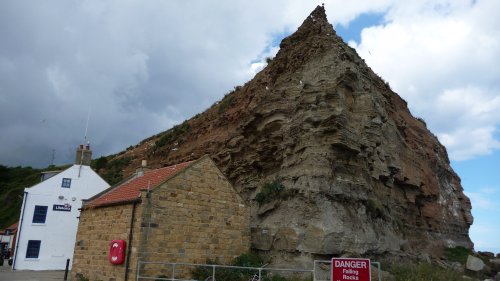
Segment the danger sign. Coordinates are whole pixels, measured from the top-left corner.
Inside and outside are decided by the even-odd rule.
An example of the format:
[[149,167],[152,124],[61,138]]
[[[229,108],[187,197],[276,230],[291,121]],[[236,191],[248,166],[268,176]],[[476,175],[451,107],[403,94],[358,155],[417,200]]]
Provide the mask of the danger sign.
[[370,270],[370,259],[342,258],[332,258],[332,281],[348,281],[352,280],[361,281],[371,281]]

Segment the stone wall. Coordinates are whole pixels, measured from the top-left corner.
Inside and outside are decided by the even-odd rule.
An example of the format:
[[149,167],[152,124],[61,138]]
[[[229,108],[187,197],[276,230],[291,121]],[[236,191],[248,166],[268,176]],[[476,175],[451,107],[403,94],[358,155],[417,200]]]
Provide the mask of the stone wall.
[[[142,221],[142,242],[139,253],[141,260],[153,262],[158,261],[204,263],[208,260],[216,261],[222,264],[228,264],[237,256],[248,251],[250,246],[249,213],[249,208],[244,205],[242,200],[223,175],[208,157],[205,157],[172,179],[152,190],[150,197],[143,202],[144,209]],[[150,276],[166,275],[170,277],[170,268],[157,268],[148,271],[144,268],[140,271]]]
[[[103,280],[107,281],[118,280],[124,280],[125,276],[125,263],[121,265],[112,265],[108,260],[109,249],[111,240],[120,239],[125,240],[128,244],[133,204],[126,204],[124,205],[113,206],[91,209],[86,209],[81,212],[79,225],[77,234],[72,271],[72,280],[78,280],[75,275],[80,274],[91,280]],[[134,280],[137,261],[137,247],[140,238],[139,227],[134,227],[131,252],[130,268],[128,280]],[[141,213],[141,204],[137,203],[135,213],[134,226],[140,225]]]

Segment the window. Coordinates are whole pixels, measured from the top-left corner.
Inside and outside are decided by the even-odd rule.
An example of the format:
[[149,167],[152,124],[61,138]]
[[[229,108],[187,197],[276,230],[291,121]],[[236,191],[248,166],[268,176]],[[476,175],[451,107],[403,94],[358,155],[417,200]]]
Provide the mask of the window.
[[48,207],[46,206],[40,206],[36,205],[35,208],[32,222],[35,223],[45,223],[47,212]]
[[63,178],[62,181],[62,183],[61,187],[66,188],[70,188],[71,184],[71,178]]
[[26,258],[38,258],[39,256],[40,247],[41,243],[41,240],[29,240],[28,243],[28,245],[26,253]]

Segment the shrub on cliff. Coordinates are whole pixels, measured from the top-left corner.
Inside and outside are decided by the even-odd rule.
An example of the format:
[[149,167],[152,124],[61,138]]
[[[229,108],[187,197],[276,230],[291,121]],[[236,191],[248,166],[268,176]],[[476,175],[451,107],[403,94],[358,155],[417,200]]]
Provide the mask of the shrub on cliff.
[[275,181],[271,182],[265,182],[260,192],[256,195],[255,200],[260,204],[274,200],[280,198],[284,190],[284,186],[280,183],[277,181]]

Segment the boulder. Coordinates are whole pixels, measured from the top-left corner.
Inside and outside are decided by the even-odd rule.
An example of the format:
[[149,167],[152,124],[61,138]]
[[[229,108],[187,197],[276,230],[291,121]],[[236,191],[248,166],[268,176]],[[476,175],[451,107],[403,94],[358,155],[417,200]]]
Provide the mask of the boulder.
[[489,260],[490,264],[491,267],[493,271],[498,272],[500,272],[500,258],[494,258]]
[[486,251],[478,251],[478,254],[485,257],[489,258],[493,258],[495,257],[494,253]]
[[483,270],[485,266],[485,264],[480,258],[470,255],[469,255],[467,259],[466,265],[466,269],[477,272]]

